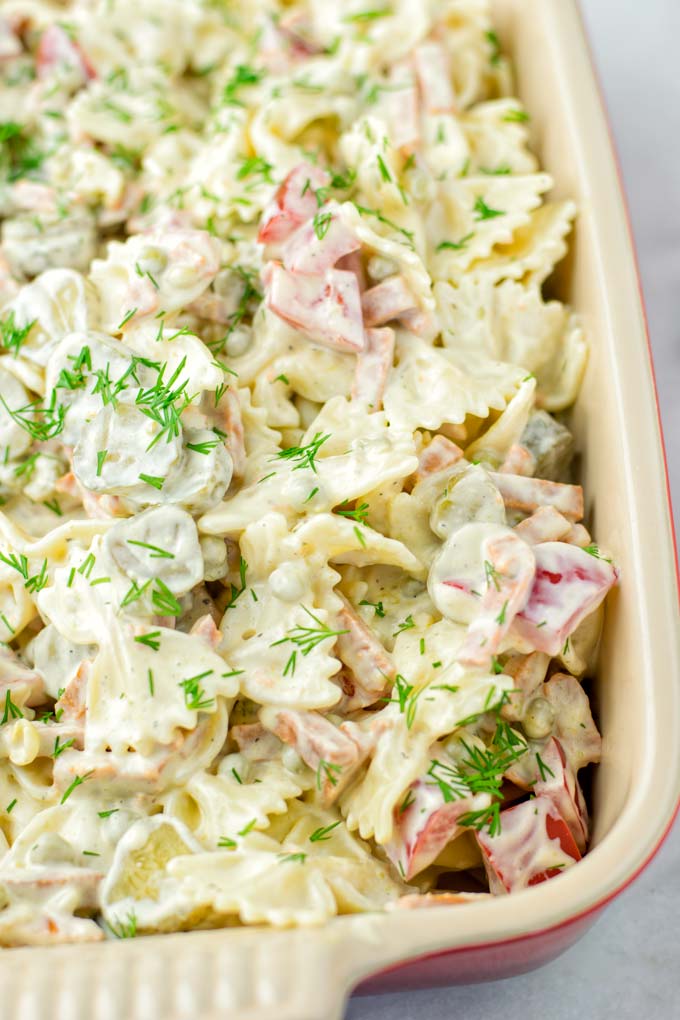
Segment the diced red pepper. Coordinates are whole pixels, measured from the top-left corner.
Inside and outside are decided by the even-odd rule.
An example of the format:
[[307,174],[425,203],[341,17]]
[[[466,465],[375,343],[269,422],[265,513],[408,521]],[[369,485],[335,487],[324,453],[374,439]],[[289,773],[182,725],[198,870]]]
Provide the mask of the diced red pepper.
[[311,164],[303,163],[294,168],[287,176],[276,192],[273,200],[263,213],[257,241],[266,244],[286,241],[296,229],[315,215],[319,207],[316,193],[319,188],[326,187],[330,181],[328,173]]
[[266,305],[276,314],[315,341],[340,351],[358,353],[365,348],[365,339],[358,282],[354,273],[333,269],[327,271],[325,275],[306,275],[290,273],[277,263],[270,263],[265,272]]
[[80,73],[83,83],[96,77],[96,73],[77,41],[73,40],[65,30],[57,24],[52,24],[42,33],[38,46],[36,60],[38,76],[41,80],[47,80],[54,76],[55,72],[66,69],[73,70]]
[[528,601],[514,621],[513,632],[530,643],[537,650],[556,655],[562,650],[567,639],[584,619],[598,607],[618,579],[618,571],[611,563],[591,555],[578,547],[564,542],[545,542],[534,547],[536,566],[535,578]]
[[492,836],[486,829],[477,833],[491,892],[497,895],[516,891],[556,877],[564,868],[581,859],[581,855],[568,825],[547,796],[541,795],[501,812],[501,831]]

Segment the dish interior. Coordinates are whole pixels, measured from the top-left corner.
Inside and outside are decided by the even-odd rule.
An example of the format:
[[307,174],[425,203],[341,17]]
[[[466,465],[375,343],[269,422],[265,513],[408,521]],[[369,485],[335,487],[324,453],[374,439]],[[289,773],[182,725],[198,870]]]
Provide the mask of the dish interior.
[[[51,973],[70,973],[69,982],[79,981],[83,1004],[69,1016],[86,1016],[88,996],[94,999],[93,976],[99,970],[120,1016],[130,1015],[142,973],[155,1005],[148,1016],[180,1016],[179,984],[196,1015],[216,1016],[228,1008],[252,1009],[248,1017],[337,1019],[346,988],[370,972],[410,956],[535,933],[588,909],[623,883],[647,858],[667,826],[680,784],[678,758],[677,591],[672,560],[673,543],[662,480],[664,469],[656,418],[651,408],[651,374],[630,251],[599,108],[593,104],[587,51],[579,51],[572,0],[493,0],[494,17],[503,47],[513,58],[517,80],[516,92],[532,115],[533,149],[555,181],[554,198],[575,198],[580,210],[568,254],[546,288],[581,314],[590,345],[590,358],[580,395],[568,418],[579,449],[578,477],[587,497],[586,526],[605,541],[621,571],[621,583],[608,597],[597,673],[593,685],[598,725],[604,738],[602,763],[594,770],[591,796],[593,852],[569,875],[508,901],[363,918],[339,918],[326,928],[307,932],[226,931],[135,940],[136,944],[12,951],[4,960],[17,960],[16,980],[8,984],[32,994],[28,965],[34,973],[48,959]],[[124,960],[135,961],[126,980],[110,981]],[[34,1002],[42,1004],[34,1015],[45,1015],[47,997],[36,984]],[[489,977],[496,977],[493,960],[502,952],[489,949]]]
[[[621,389],[611,367],[620,355],[610,346],[619,342],[621,353],[627,355],[624,336],[612,336],[613,325],[603,289],[602,258],[595,217],[597,209],[581,153],[570,141],[573,124],[565,123],[556,102],[564,85],[554,64],[556,54],[546,42],[540,4],[495,0],[494,13],[501,37],[514,62],[518,93],[532,116],[534,151],[555,181],[554,198],[573,197],[580,208],[568,253],[547,285],[548,292],[573,306],[582,316],[590,344],[589,362],[581,391],[569,417],[579,455],[576,480],[583,484],[587,502],[586,525],[596,534],[605,535],[621,572],[621,583],[607,598],[604,628],[594,686],[594,699],[603,740],[603,760],[594,772],[590,802],[593,816],[592,847],[599,846],[636,795],[636,780],[654,751],[650,743],[652,704],[640,680],[649,669],[647,619],[635,578],[638,571],[642,521],[638,518],[630,485],[636,464],[625,463],[631,452],[622,443],[622,428],[630,427],[636,404],[631,405],[627,422],[621,420]],[[638,393],[637,408],[644,398],[642,385]],[[603,184],[608,170],[605,164],[601,174]]]

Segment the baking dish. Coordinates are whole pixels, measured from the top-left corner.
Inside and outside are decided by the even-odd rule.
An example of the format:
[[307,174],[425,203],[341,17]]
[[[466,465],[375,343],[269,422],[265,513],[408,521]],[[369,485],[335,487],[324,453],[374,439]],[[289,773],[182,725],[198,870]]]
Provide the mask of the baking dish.
[[241,1017],[245,1020],[338,1020],[350,987],[380,971],[363,989],[499,978],[538,966],[569,946],[648,861],[670,825],[680,790],[680,701],[676,572],[658,415],[635,268],[615,166],[574,0],[496,0],[494,5],[499,34],[518,67],[518,91],[533,117],[535,147],[545,168],[555,176],[557,197],[576,197],[581,212],[570,255],[552,286],[581,312],[593,346],[588,371],[572,422],[581,454],[581,479],[591,502],[588,517],[596,532],[604,536],[622,570],[622,585],[609,600],[596,697],[604,740],[603,763],[595,776],[593,794],[593,848],[583,862],[555,880],[519,894],[480,903],[339,919],[323,929],[278,932],[252,929],[185,934],[38,950],[10,950],[2,953],[3,987],[0,1017],[120,1018]]

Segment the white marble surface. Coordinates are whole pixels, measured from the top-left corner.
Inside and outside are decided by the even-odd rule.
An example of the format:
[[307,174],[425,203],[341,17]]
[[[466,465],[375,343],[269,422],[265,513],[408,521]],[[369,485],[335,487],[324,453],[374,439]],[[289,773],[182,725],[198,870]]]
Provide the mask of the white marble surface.
[[[680,81],[676,49],[680,34],[680,0],[581,0],[610,113],[630,204],[648,312],[675,505],[680,510],[680,248]],[[650,1017],[670,1018],[680,1016],[680,823],[643,876],[610,907],[582,941],[553,963],[524,977],[486,984],[356,999],[351,999],[346,1020],[446,1020],[459,1016],[469,1020],[534,1020],[544,1015],[553,1020],[645,1020]]]

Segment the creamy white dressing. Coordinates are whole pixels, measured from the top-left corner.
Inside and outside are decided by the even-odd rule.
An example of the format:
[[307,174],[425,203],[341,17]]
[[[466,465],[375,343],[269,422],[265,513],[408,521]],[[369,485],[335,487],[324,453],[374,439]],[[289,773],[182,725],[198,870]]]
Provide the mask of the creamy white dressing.
[[481,597],[487,586],[487,575],[485,547],[488,541],[501,538],[511,531],[504,524],[484,523],[468,523],[456,531],[447,539],[432,566],[429,577],[429,590],[434,603],[443,615],[457,622],[469,623],[476,617]]
[[[587,816],[576,773],[600,754],[600,738],[576,676],[556,675],[533,694],[546,704],[542,731],[533,709],[513,699],[513,732],[502,724],[518,661],[537,648],[580,677],[593,663],[605,595],[619,574],[581,525],[570,525],[563,542],[526,544],[512,525],[542,505],[555,505],[575,522],[583,506],[580,488],[566,485],[572,436],[546,412],[568,408],[577,395],[588,352],[577,315],[540,291],[565,247],[575,207],[542,200],[552,183],[528,148],[527,116],[512,95],[509,63],[497,46],[486,0],[443,5],[401,0],[368,11],[360,0],[215,4],[208,0],[6,1],[0,19],[0,751],[0,943],[10,945],[120,937],[211,924],[318,924],[338,913],[380,910],[412,889],[406,884],[435,862],[486,860],[492,893],[525,886],[535,874],[574,862],[546,828],[550,810],[586,843]],[[535,800],[501,808],[499,833],[491,834],[505,774],[525,783],[537,772],[541,750],[565,772]],[[482,789],[452,803],[427,773],[435,759],[483,772]],[[536,559],[535,578],[515,566]],[[468,854],[451,847],[465,831]]]

